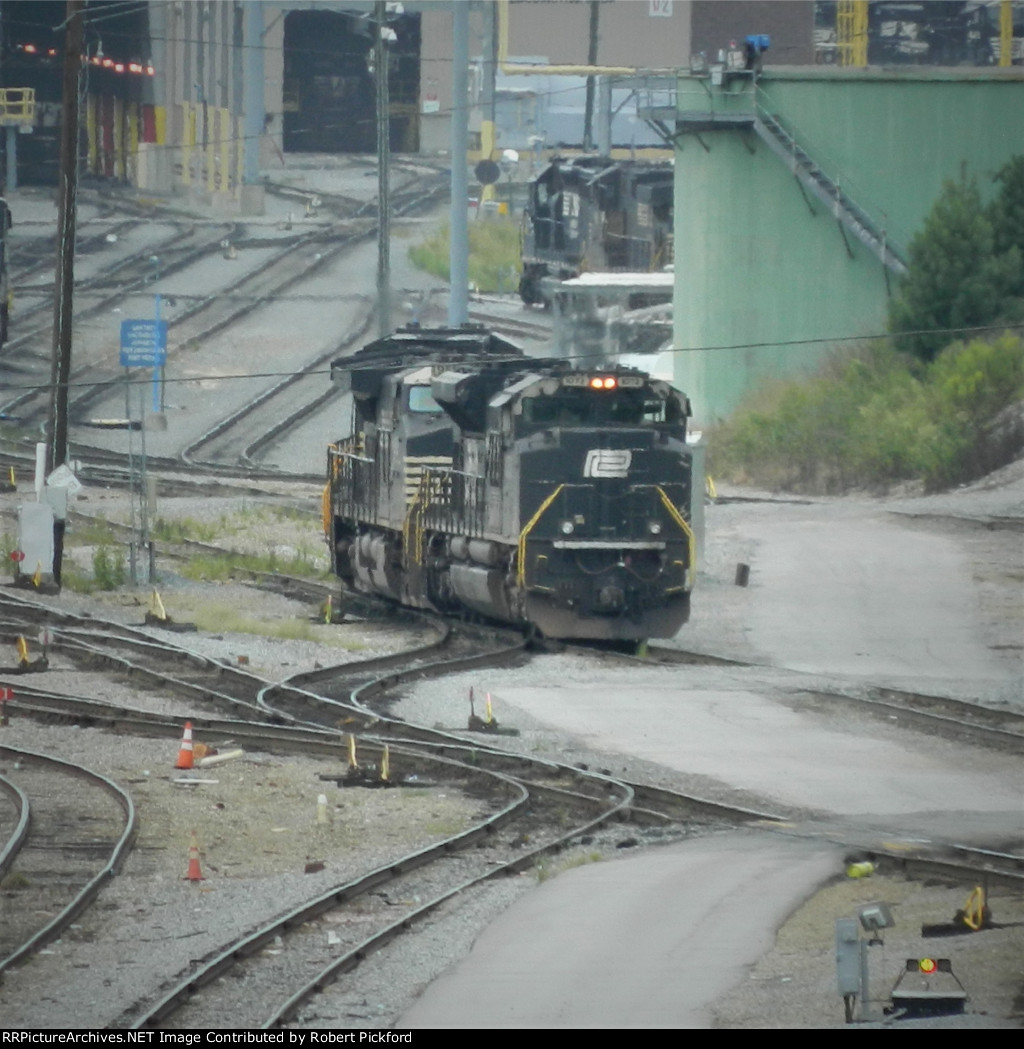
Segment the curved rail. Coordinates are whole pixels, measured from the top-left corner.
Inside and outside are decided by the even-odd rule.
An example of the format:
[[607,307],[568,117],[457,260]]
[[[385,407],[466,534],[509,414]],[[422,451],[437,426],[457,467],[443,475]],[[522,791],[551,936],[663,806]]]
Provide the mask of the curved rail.
[[16,807],[17,817],[15,829],[8,838],[7,842],[0,851],[0,881],[6,874],[17,855],[18,851],[28,834],[31,816],[28,796],[15,784],[4,776],[0,776],[0,789],[11,797]]
[[125,827],[110,853],[109,859],[99,872],[91,878],[64,908],[29,939],[5,958],[0,959],[0,973],[22,960],[56,938],[98,895],[108,880],[119,872],[137,832],[137,820],[135,807],[130,795],[107,777],[78,765],[44,754],[0,744],[0,752],[16,755],[23,759],[58,768],[66,773],[91,781],[113,796],[125,814]]

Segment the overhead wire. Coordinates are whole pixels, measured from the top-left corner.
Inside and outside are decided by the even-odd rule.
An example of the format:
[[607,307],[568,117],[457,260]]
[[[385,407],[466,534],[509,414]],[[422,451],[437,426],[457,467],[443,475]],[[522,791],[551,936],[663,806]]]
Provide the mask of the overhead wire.
[[[684,354],[759,349],[770,349],[827,344],[840,345],[857,342],[877,341],[892,338],[894,333],[870,334],[725,344],[696,347],[671,347],[661,352],[673,354]],[[958,336],[1014,332],[1024,333],[1024,324],[998,324],[994,325],[939,329],[924,329],[895,333],[901,336],[932,335]],[[593,370],[610,369],[618,366],[594,362],[593,353],[560,355],[556,358],[537,358],[530,356],[509,356],[495,355],[488,358],[488,363],[522,363],[524,370],[554,360],[561,362],[591,362]],[[240,372],[220,375],[186,376],[178,378],[168,375],[164,380],[168,383],[188,383],[215,379],[219,381],[240,381],[291,377],[296,374],[294,368],[281,371]],[[68,389],[83,388],[100,385],[117,385],[126,381],[131,384],[151,382],[148,378],[131,379],[113,378],[108,380],[72,382],[66,384]],[[29,383],[21,386],[8,383],[5,388],[13,392],[37,392],[53,389],[53,383]],[[364,363],[352,359],[352,366],[342,369],[348,373],[377,369],[382,365],[380,359]],[[303,373],[304,377],[329,376],[340,370],[332,366],[325,368],[317,368]],[[339,357],[337,361],[346,361],[345,357]]]

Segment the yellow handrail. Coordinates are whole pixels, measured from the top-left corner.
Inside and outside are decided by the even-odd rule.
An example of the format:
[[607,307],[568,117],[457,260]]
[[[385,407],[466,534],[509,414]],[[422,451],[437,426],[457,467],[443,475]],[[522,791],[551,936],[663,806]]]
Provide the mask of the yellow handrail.
[[0,92],[0,123],[7,124],[21,123],[30,125],[34,122],[35,108],[35,88],[2,88]]
[[695,576],[696,568],[696,540],[692,529],[669,498],[661,486],[655,486],[658,493],[664,505],[673,519],[686,535],[688,542],[688,551],[690,586],[685,589],[692,589],[692,582]]
[[521,587],[525,585],[525,567],[526,539],[541,517],[560,493],[565,486],[564,483],[558,486],[543,502],[520,533],[517,550],[517,584]]

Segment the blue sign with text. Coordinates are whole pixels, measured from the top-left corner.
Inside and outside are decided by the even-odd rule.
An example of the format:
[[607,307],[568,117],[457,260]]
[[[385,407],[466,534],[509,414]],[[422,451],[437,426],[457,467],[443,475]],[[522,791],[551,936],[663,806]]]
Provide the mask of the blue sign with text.
[[166,363],[167,337],[168,326],[165,320],[122,320],[121,331],[120,364],[127,367],[147,366],[151,367],[162,366]]

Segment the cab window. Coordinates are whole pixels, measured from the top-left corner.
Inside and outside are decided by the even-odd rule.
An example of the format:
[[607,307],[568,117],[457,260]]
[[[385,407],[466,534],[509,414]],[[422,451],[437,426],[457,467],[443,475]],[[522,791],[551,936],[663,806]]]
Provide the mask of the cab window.
[[437,415],[442,414],[443,410],[433,397],[429,386],[410,386],[408,390],[408,408],[411,413]]

